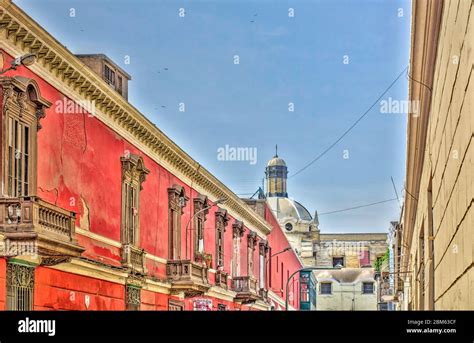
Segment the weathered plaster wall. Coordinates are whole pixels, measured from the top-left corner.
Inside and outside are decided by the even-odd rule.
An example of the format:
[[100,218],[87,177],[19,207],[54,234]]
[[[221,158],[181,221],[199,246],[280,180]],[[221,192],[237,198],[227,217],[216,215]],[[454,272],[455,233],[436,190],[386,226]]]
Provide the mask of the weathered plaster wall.
[[316,256],[316,266],[321,267],[332,267],[332,261],[333,257],[344,257],[345,267],[350,268],[359,268],[365,265],[364,253],[369,250],[370,264],[373,267],[377,258],[382,256],[386,253],[388,246],[386,240],[379,240],[371,239],[370,234],[365,235],[360,235],[360,237],[351,237],[352,235],[348,234],[348,237],[344,238],[342,234],[337,235],[340,236],[332,238],[330,235],[321,235],[321,240],[314,245]]
[[124,286],[115,283],[102,280],[73,274],[42,267],[36,267],[35,273],[34,310],[125,310],[125,305]]
[[[165,279],[165,261],[168,255],[168,187],[178,184],[184,187],[189,200],[182,216],[182,256],[185,256],[185,227],[193,213],[193,198],[197,196],[197,192],[113,131],[95,117],[79,108],[69,111],[67,105],[70,101],[58,90],[23,66],[5,76],[19,75],[33,79],[38,83],[42,96],[54,104],[46,112],[46,116],[41,122],[43,127],[38,134],[37,195],[47,201],[77,214],[76,224],[78,242],[87,249],[82,256],[112,265],[120,266],[121,174],[120,157],[129,152],[142,156],[146,167],[150,170],[140,194],[140,246],[155,258],[146,259],[149,276],[159,279]],[[101,281],[66,273],[60,278],[56,276],[57,271],[48,276],[42,266],[38,271],[40,289],[45,295],[34,300],[36,308],[72,308],[78,304],[68,302],[67,293],[75,282],[82,284],[91,282],[90,289],[83,291],[96,294],[95,309],[123,309],[123,293],[100,294]],[[209,212],[205,226],[205,251],[212,254],[215,262],[215,206]],[[224,270],[231,274],[232,244],[232,224],[235,219],[230,216],[229,224],[225,233]],[[149,309],[162,309],[168,306],[160,296],[148,294],[144,289],[144,306]],[[247,226],[241,244],[241,275],[247,275],[247,235],[250,230]],[[280,257],[287,262],[286,269],[296,268],[295,259],[290,253]],[[254,256],[254,276],[258,278],[259,272],[258,244]],[[283,236],[282,232],[274,242],[277,247]],[[275,231],[282,231],[274,220],[272,224]],[[115,284],[110,287],[118,287],[123,291],[124,285]],[[7,63],[13,57],[4,53]],[[0,292],[0,307],[5,297]],[[191,236],[187,242],[193,247]],[[210,281],[215,279],[210,272]],[[122,303],[117,300],[120,295]],[[68,284],[60,283],[60,279]],[[58,107],[66,104],[65,108]]]
[[[414,309],[428,308],[430,299],[429,291],[430,287],[429,268],[434,263],[434,306],[436,310],[445,310],[474,309],[474,270],[473,266],[474,246],[474,212],[472,208],[474,194],[473,173],[474,148],[472,142],[474,127],[474,81],[472,77],[473,64],[474,24],[474,14],[472,1],[455,0],[444,2],[437,53],[428,130],[421,183],[410,255],[410,269],[414,274],[410,281],[409,301]],[[422,259],[420,253],[420,233],[424,232],[426,252],[430,243],[428,230],[430,209],[428,199],[430,179],[432,182],[432,201],[434,240],[434,261],[425,256],[424,270],[425,278],[425,293],[424,304],[420,304],[420,268]]]
[[[21,67],[15,73],[34,79],[38,82],[43,96],[53,103],[42,120],[42,128],[38,134],[38,195],[45,200],[77,213],[76,225],[81,228],[119,242],[120,238],[121,203],[121,166],[120,157],[129,152],[142,156],[146,167],[150,170],[140,194],[140,245],[150,254],[167,259],[168,251],[168,196],[167,189],[176,183],[184,187],[189,200],[182,216],[182,255],[185,255],[185,227],[193,213],[193,199],[198,193],[115,133],[95,117],[86,112],[82,113],[77,111],[66,113],[57,110],[59,103],[64,104],[65,97],[57,90],[49,85],[26,68]],[[118,248],[86,238],[80,237],[80,242],[86,245],[87,249],[83,255],[94,258],[100,257],[119,263],[120,257]],[[205,237],[205,251],[215,253],[215,207],[209,211],[206,222]],[[235,220],[231,216],[225,235],[226,248],[225,261],[225,270],[230,272],[230,264],[232,248],[232,224]],[[159,277],[164,277],[164,267],[155,265],[159,262],[149,262],[151,270],[157,273]],[[241,256],[246,258],[246,234],[242,240]],[[193,231],[189,231],[188,244],[192,247],[192,237]],[[246,273],[246,260],[241,265]],[[256,248],[255,261],[258,261],[258,252]]]
[[[317,300],[316,304],[317,310],[331,310],[335,311],[340,310],[346,311],[359,310],[377,310],[377,296],[375,291],[374,294],[363,294],[361,291],[362,287],[362,283],[360,282],[352,284],[342,284],[338,282],[332,282],[332,289],[333,293],[328,295],[320,294],[319,285],[318,286]],[[374,284],[374,290],[376,287]]]

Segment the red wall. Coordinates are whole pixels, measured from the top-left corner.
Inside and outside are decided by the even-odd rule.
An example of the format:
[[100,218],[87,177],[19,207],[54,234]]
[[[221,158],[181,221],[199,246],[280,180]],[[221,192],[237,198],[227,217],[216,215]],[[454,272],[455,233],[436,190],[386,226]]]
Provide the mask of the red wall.
[[[125,289],[123,285],[88,277],[77,275],[39,266],[35,271],[34,310],[125,310]],[[86,307],[85,297],[89,295],[89,307]]]
[[[49,202],[77,213],[76,227],[85,213],[84,203],[89,211],[90,231],[120,242],[121,200],[121,157],[128,151],[143,157],[145,166],[150,170],[140,194],[140,245],[150,254],[164,258],[168,255],[168,188],[174,184],[182,184],[189,199],[182,218],[182,258],[185,256],[185,227],[193,211],[193,198],[199,194],[94,117],[83,113],[63,113],[56,111],[56,103],[64,100],[62,93],[24,67],[19,67],[16,71],[10,72],[4,76],[19,75],[33,79],[38,83],[42,96],[54,104],[46,112],[46,117],[41,120],[42,129],[38,133],[38,196]],[[40,288],[34,304],[39,308],[54,308],[81,309],[83,291],[94,295],[90,309],[123,309],[123,286],[109,284],[93,279],[87,279],[72,275],[62,278],[54,271],[47,272],[41,266],[37,272],[37,281]],[[78,235],[78,242],[86,248],[84,256],[116,265],[120,265],[120,252],[118,248]],[[205,251],[213,254],[213,266],[215,262],[215,206],[209,212],[205,226]],[[268,239],[274,253],[289,245],[275,218],[270,212],[267,219],[274,228]],[[235,220],[231,217],[225,235],[225,271],[230,272],[232,252],[232,225]],[[158,295],[144,292],[143,299],[146,309],[165,309],[168,303]],[[248,227],[246,229],[241,246],[241,275],[247,275],[247,241]],[[165,265],[147,259],[150,275],[165,278]],[[300,267],[298,260],[289,252],[278,256],[285,262],[285,269],[293,270]],[[257,245],[254,258],[254,277],[259,277],[259,254]],[[70,291],[77,291],[76,302],[68,301]],[[0,285],[0,306],[3,306],[4,288]],[[280,277],[276,272],[271,283],[276,286]],[[188,245],[193,246],[191,236]],[[2,277],[5,273],[0,272],[0,284]],[[78,284],[85,288],[78,289]]]
[[[303,267],[293,250],[291,250],[273,257],[268,266],[267,273],[271,278],[271,288],[267,282],[268,288],[273,290],[276,294],[281,296],[284,299],[286,299],[286,288],[287,274],[291,275],[295,271]],[[271,254],[275,254],[290,246],[285,234],[279,226],[278,222],[271,210],[266,205],[265,212],[265,218],[271,225],[274,228],[268,237],[268,241],[271,248]],[[299,309],[299,274],[296,274],[290,282],[289,287],[289,292],[293,292],[293,299],[289,298],[289,304]],[[283,272],[283,286],[281,286],[281,278]],[[281,262],[283,262],[283,270],[281,270]]]

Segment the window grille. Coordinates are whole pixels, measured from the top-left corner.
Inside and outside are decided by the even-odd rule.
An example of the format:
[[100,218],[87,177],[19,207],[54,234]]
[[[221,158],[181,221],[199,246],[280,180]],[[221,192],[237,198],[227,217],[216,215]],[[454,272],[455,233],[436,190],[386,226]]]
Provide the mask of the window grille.
[[140,310],[141,298],[141,288],[131,285],[127,285],[126,288],[126,304],[127,310],[133,311],[137,311]]

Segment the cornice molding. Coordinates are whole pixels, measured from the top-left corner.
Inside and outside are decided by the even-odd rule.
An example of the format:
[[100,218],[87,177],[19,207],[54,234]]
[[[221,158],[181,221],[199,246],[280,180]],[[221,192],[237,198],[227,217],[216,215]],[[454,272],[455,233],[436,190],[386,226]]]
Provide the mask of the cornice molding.
[[222,288],[217,286],[212,286],[206,294],[207,296],[212,297],[231,302],[233,302],[235,297],[236,293],[230,290],[226,290]]
[[104,267],[94,264],[90,262],[77,259],[71,259],[71,261],[67,263],[63,263],[53,266],[47,267],[49,268],[78,275],[84,276],[120,284],[125,284],[126,280],[129,275],[127,272]]
[[[68,263],[60,264],[49,268],[86,277],[90,277],[118,284],[125,285],[129,276],[127,273],[98,266],[89,262],[75,259],[73,259]],[[143,289],[163,294],[170,294],[171,284],[148,279],[145,279]],[[214,285],[205,295],[213,298],[233,302],[235,296],[235,292],[223,289]],[[267,306],[262,303],[258,307],[263,310],[268,310]]]
[[[121,248],[122,246],[121,242],[111,239],[99,234],[92,232],[91,231],[82,229],[83,228],[76,227],[75,229],[75,233],[89,238],[109,245],[117,248]],[[147,256],[148,258],[148,253]]]
[[193,184],[198,192],[206,194],[215,199],[226,198],[226,203],[222,207],[226,208],[235,218],[243,221],[259,232],[260,237],[264,237],[271,232],[271,226],[260,217],[235,194],[214,176],[180,148],[149,120],[116,92],[111,89],[106,83],[16,5],[7,0],[0,0],[0,37],[11,51],[6,51],[15,55],[29,53],[35,53],[37,57],[37,62],[29,68],[74,101],[94,101],[96,109],[96,117],[165,168],[180,178],[189,185]]
[[[412,17],[410,63],[409,101],[419,101],[418,114],[408,113],[407,138],[406,189],[418,199],[420,185],[424,162],[428,126],[431,106],[433,85],[439,34],[443,7],[443,1],[414,0],[412,4]],[[404,241],[410,244],[416,219],[417,201],[410,196],[405,198],[404,211]]]

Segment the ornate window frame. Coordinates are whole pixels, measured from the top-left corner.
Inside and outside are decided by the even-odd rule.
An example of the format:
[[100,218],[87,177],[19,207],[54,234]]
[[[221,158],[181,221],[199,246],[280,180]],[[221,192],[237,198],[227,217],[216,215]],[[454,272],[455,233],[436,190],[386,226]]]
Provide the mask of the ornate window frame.
[[257,242],[257,235],[254,231],[250,231],[247,236],[247,276],[252,277],[254,276],[254,253]]
[[216,255],[215,259],[216,263],[216,269],[224,268],[225,261],[224,257],[225,255],[224,251],[225,243],[225,234],[229,220],[229,218],[226,210],[219,208],[215,213],[215,223],[216,239],[215,237],[216,245]]
[[[319,282],[320,287],[319,288],[319,294],[322,295],[332,295],[333,293],[333,289],[332,284],[334,284],[330,281],[322,281],[324,282]],[[328,287],[330,288],[327,288]]]
[[205,251],[204,247],[205,243],[205,231],[204,233],[205,224],[209,210],[209,206],[208,197],[200,194],[195,198],[193,199],[194,207],[194,229],[192,234],[193,238],[194,260],[197,261],[200,254],[201,256]]
[[121,219],[121,242],[125,245],[139,246],[140,240],[140,225],[139,221],[140,203],[140,192],[142,189],[142,185],[150,171],[145,167],[142,156],[129,153],[122,157],[121,156],[122,174]]
[[189,199],[186,195],[184,187],[180,185],[175,184],[168,189],[168,256],[170,260],[181,260],[181,233],[182,229],[181,224],[181,217],[183,213],[183,209]]
[[375,283],[370,281],[363,281],[361,285],[361,293],[365,295],[374,295],[375,293]]
[[236,220],[235,221],[232,225],[233,233],[233,246],[232,269],[232,275],[233,277],[240,276],[240,243],[245,231],[244,224],[242,221]]
[[1,154],[2,160],[1,177],[3,186],[2,191],[3,196],[10,197],[17,197],[32,196],[36,194],[37,172],[37,133],[41,128],[40,120],[45,117],[45,109],[51,106],[50,102],[41,97],[39,87],[35,81],[24,77],[17,76],[15,77],[0,77],[0,86],[2,90],[0,94],[2,107],[2,125]]
[[266,267],[267,257],[269,250],[269,246],[268,241],[264,240],[263,242],[263,240],[259,242],[259,288],[262,289],[266,289]]

